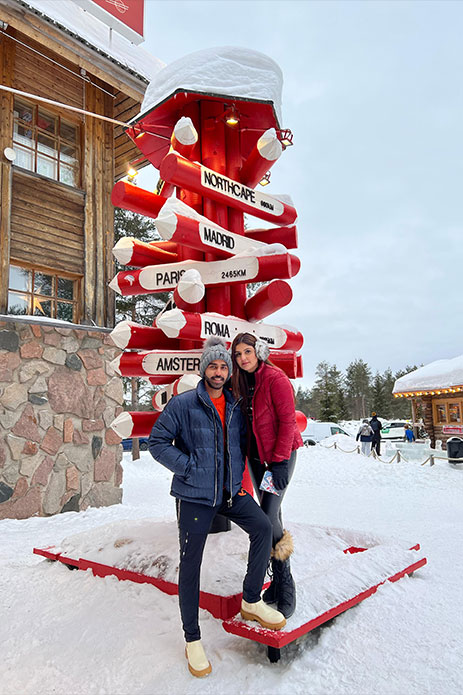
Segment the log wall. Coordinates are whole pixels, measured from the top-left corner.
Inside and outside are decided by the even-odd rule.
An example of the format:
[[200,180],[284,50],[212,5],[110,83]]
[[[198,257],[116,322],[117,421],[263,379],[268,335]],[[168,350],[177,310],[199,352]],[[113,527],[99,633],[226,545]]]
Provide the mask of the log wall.
[[11,236],[10,259],[12,263],[16,261],[29,263],[34,265],[82,275],[84,270],[84,193],[58,183],[21,170],[15,170],[13,174],[13,196],[11,206]]
[[[44,47],[28,38],[27,47],[17,43],[15,45],[15,61],[13,82],[12,86],[16,89],[41,96],[45,98],[55,100],[80,108],[84,108],[84,89],[85,85],[78,73],[78,66],[72,64],[57,56]],[[59,61],[59,65],[43,56]]]

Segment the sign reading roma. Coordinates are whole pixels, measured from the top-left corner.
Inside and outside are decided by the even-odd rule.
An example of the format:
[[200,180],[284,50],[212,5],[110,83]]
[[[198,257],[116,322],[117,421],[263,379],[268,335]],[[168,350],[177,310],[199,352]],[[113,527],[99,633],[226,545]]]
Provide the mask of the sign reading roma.
[[[290,303],[293,294],[288,281],[300,271],[300,259],[289,250],[297,248],[296,211],[288,196],[272,196],[255,187],[269,182],[269,171],[292,142],[292,134],[281,127],[280,105],[282,81],[280,69],[270,58],[249,50],[225,48],[197,52],[163,68],[147,90],[141,114],[133,120],[126,132],[161,175],[155,194],[126,182],[118,182],[111,197],[115,205],[153,218],[162,241],[145,243],[130,238],[120,239],[113,252],[120,263],[131,267],[116,274],[109,286],[123,296],[172,291],[173,308],[160,313],[152,327],[125,321],[112,331],[113,341],[125,351],[112,365],[122,376],[143,376],[160,387],[153,399],[154,412],[160,412],[171,397],[196,385],[203,340],[212,335],[221,335],[229,345],[237,333],[247,331],[268,343],[272,361],[291,378],[302,377],[302,335],[298,330],[274,325],[266,318]],[[111,425],[122,437],[147,435],[154,418],[135,412],[120,417]],[[260,229],[251,218],[264,221],[268,226]]]

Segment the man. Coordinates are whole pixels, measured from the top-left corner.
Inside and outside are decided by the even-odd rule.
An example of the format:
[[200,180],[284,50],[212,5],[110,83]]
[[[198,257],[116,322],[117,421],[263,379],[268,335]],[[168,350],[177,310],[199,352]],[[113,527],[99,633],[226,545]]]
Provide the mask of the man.
[[279,629],[286,624],[284,616],[263,602],[260,596],[272,545],[272,527],[268,518],[251,496],[241,488],[246,442],[244,422],[238,402],[223,387],[232,371],[231,358],[221,338],[214,337],[207,340],[200,362],[200,374],[202,378],[196,389],[176,396],[169,402],[153,427],[149,441],[149,448],[153,457],[174,473],[171,494],[179,500],[178,515],[180,550],[179,581],[179,601],[189,669],[194,676],[201,677],[211,672],[211,666],[202,647],[198,618],[200,570],[203,552],[211,522],[218,513],[228,517],[248,533],[250,540],[247,571],[243,584],[242,617],[247,620],[255,620],[268,629]]
[[376,412],[372,412],[372,417],[369,423],[373,431],[372,445],[372,450],[375,450],[377,455],[380,456],[381,433],[382,425],[377,417]]

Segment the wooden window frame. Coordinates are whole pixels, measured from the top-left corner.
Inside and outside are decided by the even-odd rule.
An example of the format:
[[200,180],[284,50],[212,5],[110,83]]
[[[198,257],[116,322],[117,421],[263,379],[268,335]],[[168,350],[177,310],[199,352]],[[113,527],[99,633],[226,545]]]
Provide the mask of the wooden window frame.
[[[463,425],[463,398],[448,398],[446,399],[437,399],[432,401],[433,409],[433,420],[435,426],[442,426]],[[449,413],[448,406],[451,404],[457,404],[460,409],[460,422],[450,421],[449,417]],[[437,418],[437,407],[445,404],[445,414],[446,418],[445,421],[439,421]]]
[[[44,108],[41,104],[36,103],[24,97],[16,97],[13,103],[12,136],[12,143],[13,149],[17,147],[30,152],[33,162],[32,167],[17,166],[28,171],[74,189],[81,189],[83,176],[83,136],[82,119],[77,116],[67,114],[64,118],[57,109],[48,105]],[[72,147],[76,150],[76,160],[75,181],[71,184],[61,180],[61,167],[66,166],[62,158],[62,150],[65,146]],[[17,101],[23,102],[34,114],[33,120],[30,124],[15,115],[15,106]],[[48,114],[56,121],[56,132],[52,134],[39,125],[39,110]],[[19,127],[31,129],[32,135],[30,141],[33,146],[29,147],[15,139],[15,127],[17,123]],[[38,150],[40,136],[49,138],[55,142],[54,157]],[[56,176],[50,176],[38,170],[38,160],[39,156],[53,163],[56,168]],[[75,143],[68,140],[61,135],[61,124],[72,126],[76,131]]]
[[[70,323],[79,324],[82,316],[82,294],[83,276],[63,271],[41,266],[36,266],[29,263],[11,260],[10,266],[20,268],[31,272],[31,291],[18,290],[10,287],[9,278],[8,281],[8,299],[11,291],[17,294],[26,295],[29,299],[28,313],[23,315],[40,317],[40,314],[33,314],[34,305],[33,302],[34,297],[38,297],[38,301],[52,301],[52,313],[51,317],[43,315],[43,318],[57,318],[57,302],[73,305],[72,321],[67,321],[67,319],[58,319]],[[34,291],[34,273],[39,273],[53,276],[54,280],[54,289],[53,294],[49,295],[40,294]],[[68,300],[64,298],[58,297],[58,279],[70,280],[73,284],[73,300]]]

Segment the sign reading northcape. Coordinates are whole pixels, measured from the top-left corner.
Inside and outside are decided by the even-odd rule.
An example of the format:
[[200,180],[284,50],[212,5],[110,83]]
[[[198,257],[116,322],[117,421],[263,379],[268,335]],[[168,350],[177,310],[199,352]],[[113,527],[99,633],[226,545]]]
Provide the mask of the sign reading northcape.
[[231,316],[224,316],[214,313],[201,313],[185,312],[177,308],[166,312],[156,319],[156,326],[162,330],[166,336],[183,340],[191,339],[193,340],[206,339],[212,336],[220,336],[228,343],[232,342],[236,335],[242,332],[248,332],[264,341],[272,348],[298,351],[303,346],[303,338],[302,333],[261,323],[254,323]]
[[188,160],[182,157],[178,153],[170,152],[163,160],[160,167],[161,178],[187,190],[194,191],[205,197],[213,199],[223,204],[237,209],[243,212],[277,224],[292,224],[298,215],[294,207],[266,194],[258,192],[242,183],[237,182],[202,165]]
[[201,165],[201,183],[204,187],[220,192],[236,201],[242,201],[252,206],[259,211],[263,210],[277,217],[281,217],[284,213],[284,206],[282,202],[272,196],[256,191],[241,183],[235,181],[222,174],[219,174]]

